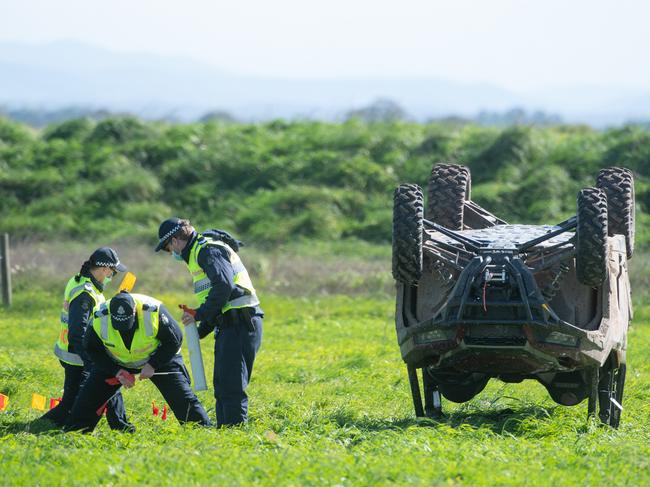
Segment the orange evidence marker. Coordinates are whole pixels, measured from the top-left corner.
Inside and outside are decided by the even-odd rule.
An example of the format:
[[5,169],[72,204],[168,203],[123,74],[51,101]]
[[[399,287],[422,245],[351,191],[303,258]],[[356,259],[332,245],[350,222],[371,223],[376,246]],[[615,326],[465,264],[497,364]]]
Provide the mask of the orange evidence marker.
[[4,411],[8,406],[9,402],[9,398],[7,395],[1,394],[0,395],[0,411]]
[[96,411],[97,416],[101,416],[105,414],[106,413],[108,401],[107,401],[99,407]]

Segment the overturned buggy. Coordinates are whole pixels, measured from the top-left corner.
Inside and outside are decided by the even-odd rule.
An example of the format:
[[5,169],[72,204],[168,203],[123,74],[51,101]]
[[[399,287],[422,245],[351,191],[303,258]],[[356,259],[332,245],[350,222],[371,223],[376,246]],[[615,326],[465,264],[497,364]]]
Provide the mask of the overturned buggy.
[[[588,413],[616,428],[620,423],[625,379],[627,330],[632,314],[628,268],[634,245],[634,183],[631,171],[621,168],[602,169],[594,186],[581,190],[577,197],[577,215],[556,225],[509,225],[470,200],[471,175],[468,168],[451,164],[434,165],[429,183],[426,211],[422,189],[414,184],[403,184],[395,190],[393,230],[393,275],[397,282],[396,327],[402,358],[406,362],[416,416],[436,416],[442,413],[441,396],[453,402],[466,402],[482,391],[491,377],[515,384],[529,378],[541,382],[557,404],[572,406],[588,400]],[[424,405],[417,372],[421,370]]]

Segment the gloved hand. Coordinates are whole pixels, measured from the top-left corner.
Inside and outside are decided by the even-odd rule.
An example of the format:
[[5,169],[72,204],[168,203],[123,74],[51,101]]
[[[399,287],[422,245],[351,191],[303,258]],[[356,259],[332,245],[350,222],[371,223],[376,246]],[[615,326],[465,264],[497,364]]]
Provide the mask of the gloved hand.
[[155,369],[148,363],[146,364],[145,364],[141,371],[140,375],[140,379],[147,379],[151,378],[154,374],[155,373]]
[[129,388],[135,386],[136,376],[121,368],[115,376],[122,386]]
[[183,310],[184,312],[182,316],[182,321],[184,325],[188,325],[195,322],[196,310],[192,309],[187,306],[183,304],[178,304],[179,308]]

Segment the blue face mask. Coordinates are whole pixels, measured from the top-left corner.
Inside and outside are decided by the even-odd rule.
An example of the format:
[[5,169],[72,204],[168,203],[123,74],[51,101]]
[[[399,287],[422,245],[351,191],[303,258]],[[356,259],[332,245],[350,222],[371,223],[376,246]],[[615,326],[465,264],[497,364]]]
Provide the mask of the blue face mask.
[[178,261],[182,261],[183,259],[181,255],[182,254],[177,253],[176,251],[172,251],[171,256],[172,254],[173,259]]
[[107,284],[111,282],[112,278],[112,276],[108,276],[106,277],[105,278],[103,284]]

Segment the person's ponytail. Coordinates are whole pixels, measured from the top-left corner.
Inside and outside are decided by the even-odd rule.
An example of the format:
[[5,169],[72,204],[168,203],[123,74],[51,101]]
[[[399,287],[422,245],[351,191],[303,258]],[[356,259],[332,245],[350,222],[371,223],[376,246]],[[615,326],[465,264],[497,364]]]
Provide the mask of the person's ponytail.
[[88,275],[91,267],[91,263],[88,260],[83,263],[79,272],[75,277],[76,282],[79,282],[82,275]]

